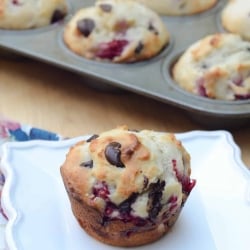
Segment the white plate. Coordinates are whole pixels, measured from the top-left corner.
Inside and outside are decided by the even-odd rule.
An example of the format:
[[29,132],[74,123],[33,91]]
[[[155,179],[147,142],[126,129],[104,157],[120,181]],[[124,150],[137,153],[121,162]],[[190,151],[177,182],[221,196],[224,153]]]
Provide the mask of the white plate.
[[[227,250],[249,250],[250,242],[249,232],[250,228],[250,206],[249,189],[250,173],[240,160],[240,151],[229,133],[224,131],[205,132],[195,131],[177,135],[192,156],[192,177],[197,179],[197,184],[191,194],[177,222],[171,232],[155,243],[144,246],[144,250]],[[112,247],[101,243],[88,236],[79,226],[72,214],[68,198],[61,179],[59,169],[70,146],[81,138],[77,138],[69,140],[56,142],[33,141],[22,143],[8,143],[4,145],[3,170],[6,176],[6,183],[3,190],[2,201],[5,211],[9,219],[6,229],[6,242],[10,250],[34,250],[93,250],[124,249],[117,247]],[[143,248],[130,248],[134,250]]]

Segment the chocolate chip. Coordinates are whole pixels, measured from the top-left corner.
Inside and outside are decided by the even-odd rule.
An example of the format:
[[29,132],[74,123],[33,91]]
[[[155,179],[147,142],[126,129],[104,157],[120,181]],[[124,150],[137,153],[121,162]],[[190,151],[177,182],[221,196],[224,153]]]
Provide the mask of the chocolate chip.
[[155,197],[155,196],[160,194],[164,188],[165,186],[165,181],[160,182],[160,180],[159,180],[155,183],[151,183],[150,186],[149,197]]
[[158,35],[159,34],[158,30],[154,27],[152,23],[150,22],[148,27],[148,31],[149,30],[155,33],[155,35]]
[[121,149],[121,144],[117,142],[112,142],[106,147],[105,152],[105,156],[108,162],[113,165],[120,168],[124,168],[125,166],[121,161],[120,156],[121,158],[121,154],[120,147]]
[[52,16],[51,21],[52,24],[61,20],[65,17],[66,14],[60,10],[55,10]]
[[99,137],[99,135],[95,134],[93,135],[89,138],[85,141],[87,142],[90,142],[95,139]]
[[148,198],[149,196],[149,205],[148,203],[149,209],[149,216],[151,219],[155,219],[159,213],[162,208],[161,200],[162,196],[162,192],[165,186],[165,181],[160,181],[159,179],[157,183],[151,183],[149,187],[150,190],[149,191]]
[[77,27],[80,32],[86,37],[88,37],[91,33],[95,27],[95,23],[92,19],[88,18],[84,18],[86,19],[82,19],[77,22]]
[[148,185],[149,181],[149,179],[145,176],[144,175],[143,185],[143,189],[146,189]]
[[151,219],[155,219],[159,213],[162,208],[162,206],[160,202],[155,203],[154,205],[149,212],[149,216]]
[[208,65],[206,63],[202,63],[201,66],[201,68],[206,69],[208,68]]
[[79,165],[82,167],[93,168],[93,160],[89,160],[89,161],[84,162]]
[[138,54],[143,50],[144,46],[142,42],[139,42],[135,50],[135,53]]
[[131,206],[135,201],[138,195],[137,193],[132,193],[126,200],[119,204],[119,209],[120,213],[125,214],[123,213],[129,214],[131,209]]
[[101,4],[99,5],[101,9],[105,12],[111,12],[112,8],[112,5],[108,4]]

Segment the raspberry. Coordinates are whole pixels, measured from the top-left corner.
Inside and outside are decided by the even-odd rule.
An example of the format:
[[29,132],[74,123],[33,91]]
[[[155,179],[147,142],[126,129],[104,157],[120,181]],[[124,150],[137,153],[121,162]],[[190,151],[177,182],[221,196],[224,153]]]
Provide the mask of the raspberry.
[[243,80],[242,76],[238,75],[238,76],[233,77],[232,81],[235,85],[240,86],[242,86],[243,82]]
[[204,78],[200,77],[202,78],[199,78],[196,82],[198,93],[200,96],[207,97],[206,89],[204,85],[205,81]]
[[244,95],[235,95],[235,99],[238,100],[245,100],[250,99],[250,94],[246,94]]
[[98,183],[94,186],[93,191],[93,193],[95,197],[99,197],[105,200],[109,200],[108,195],[110,194],[107,184],[104,182],[100,182],[102,183]]
[[20,4],[19,0],[12,0],[12,4],[15,5],[20,5]]
[[151,183],[149,187],[149,196],[148,194],[149,200],[148,204],[149,208],[149,216],[151,219],[155,219],[161,210],[162,208],[161,200],[162,196],[162,192],[165,186],[165,181],[161,181],[159,179],[157,183]]
[[194,186],[195,186],[196,182],[195,180],[191,180],[190,178],[183,175],[178,171],[177,165],[177,161],[174,159],[172,160],[173,168],[173,169],[175,173],[177,179],[182,185],[182,189],[184,193],[189,194]]
[[117,56],[121,55],[122,52],[124,48],[129,42],[126,40],[113,40],[113,41],[106,43],[101,43],[98,51],[96,54],[97,57],[105,59],[109,59],[111,60]]

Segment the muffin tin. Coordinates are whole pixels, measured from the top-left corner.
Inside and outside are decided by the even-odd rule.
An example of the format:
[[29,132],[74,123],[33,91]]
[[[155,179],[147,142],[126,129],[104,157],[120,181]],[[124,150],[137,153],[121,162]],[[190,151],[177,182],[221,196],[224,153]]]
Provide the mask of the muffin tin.
[[4,50],[27,56],[76,73],[85,78],[91,79],[91,83],[95,87],[102,89],[122,89],[137,93],[178,107],[186,112],[195,120],[210,128],[226,128],[237,127],[248,124],[250,120],[250,100],[229,101],[213,100],[189,93],[177,86],[171,76],[171,67],[175,61],[186,49],[190,45],[209,34],[224,31],[220,23],[220,14],[227,1],[221,0],[212,8],[202,13],[190,16],[161,16],[170,33],[171,39],[169,44],[160,54],[153,58],[146,61],[128,64],[117,64],[104,62],[90,61],[75,54],[68,49],[65,45],[62,38],[64,26],[74,13],[80,8],[93,5],[95,1],[87,0],[74,0],[69,1],[69,13],[63,22],[57,23],[47,27],[30,30],[16,31],[4,30],[0,30],[0,48]]

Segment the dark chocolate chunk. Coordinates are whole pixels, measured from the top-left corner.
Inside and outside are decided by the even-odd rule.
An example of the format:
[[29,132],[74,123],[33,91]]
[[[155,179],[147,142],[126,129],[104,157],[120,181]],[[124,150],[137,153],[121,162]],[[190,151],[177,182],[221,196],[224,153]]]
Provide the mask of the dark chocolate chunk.
[[208,65],[206,63],[202,63],[201,66],[202,69],[207,69],[208,67]]
[[86,37],[88,37],[91,33],[95,27],[95,23],[93,19],[87,18],[86,18],[79,20],[77,23],[77,27],[80,32]]
[[124,168],[125,166],[122,162],[120,158],[121,157],[121,153],[120,148],[121,148],[121,144],[117,142],[110,142],[112,143],[108,144],[105,150],[105,156],[108,162],[113,165],[120,168]]
[[144,46],[142,42],[139,42],[135,50],[135,53],[138,54],[143,50]]
[[124,214],[126,214],[124,213],[129,214],[131,210],[131,206],[135,201],[138,195],[137,193],[132,193],[126,200],[119,204],[119,209],[120,213]]
[[162,208],[162,206],[160,202],[159,202],[155,203],[155,204],[151,209],[149,212],[149,216],[151,219],[155,219],[159,213]]
[[158,35],[159,34],[158,30],[154,27],[152,23],[150,21],[148,28],[149,30],[155,33],[155,35]]
[[143,185],[144,190],[146,188],[147,188],[149,180],[146,176],[144,176]]
[[93,160],[89,160],[91,161],[87,161],[80,164],[81,167],[93,168]]
[[99,137],[99,135],[95,134],[93,135],[89,138],[85,141],[87,142],[90,142],[95,139]]
[[149,196],[149,205],[148,203],[149,209],[149,216],[151,219],[155,219],[161,210],[162,209],[161,200],[162,196],[162,192],[165,186],[165,181],[160,181],[159,179],[157,183],[151,183],[149,187],[150,188],[148,198]]
[[61,11],[62,10],[55,10],[52,16],[51,21],[52,24],[57,22],[61,20],[65,17],[66,13]]

